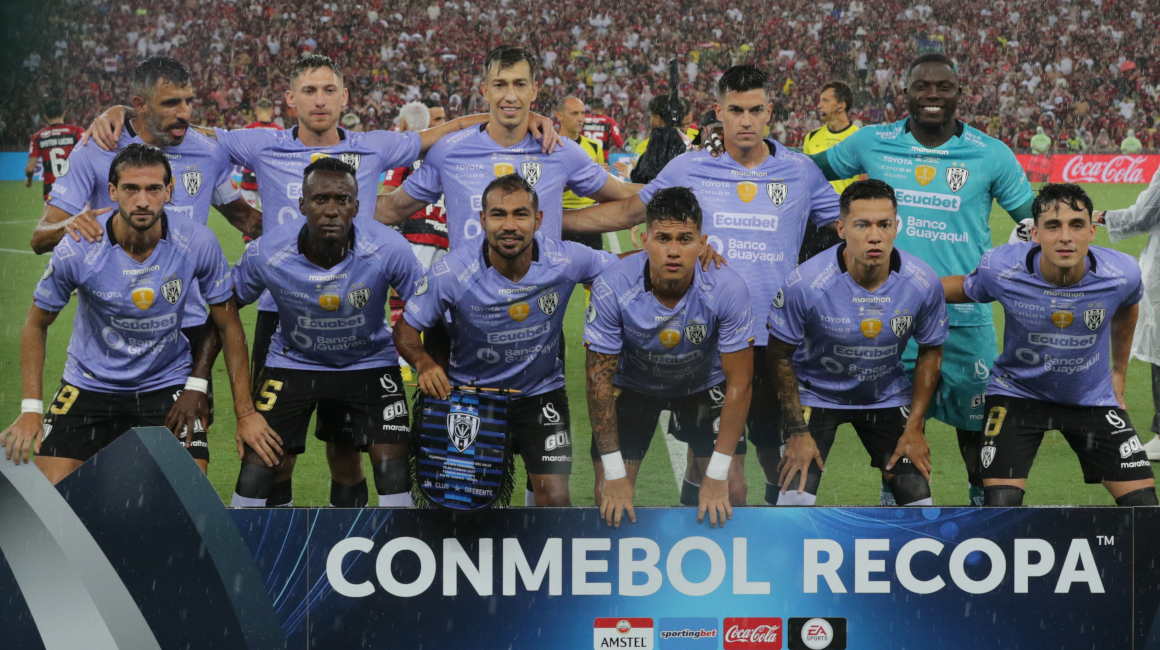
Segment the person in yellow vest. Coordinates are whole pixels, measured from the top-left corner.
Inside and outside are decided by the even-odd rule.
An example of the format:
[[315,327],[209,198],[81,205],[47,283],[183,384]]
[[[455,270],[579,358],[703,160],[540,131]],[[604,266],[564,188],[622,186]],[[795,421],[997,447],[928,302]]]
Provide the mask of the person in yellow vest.
[[[823,125],[807,134],[803,146],[803,154],[818,154],[834,146],[854,133],[859,129],[849,120],[848,113],[852,107],[853,99],[852,91],[848,85],[839,81],[831,81],[822,87],[816,110]],[[839,196],[857,177],[830,182]]]
[[[602,145],[599,141],[585,137],[581,134],[585,116],[585,104],[575,96],[567,96],[556,105],[555,116],[560,125],[560,135],[575,142],[595,161],[607,171],[610,167],[604,160]],[[561,238],[567,241],[575,241],[596,250],[603,250],[603,235],[599,233],[572,233],[564,231]],[[593,199],[577,196],[572,190],[565,190],[563,197],[563,208],[566,210],[582,208],[595,203]],[[590,285],[585,285],[586,301],[590,295]]]

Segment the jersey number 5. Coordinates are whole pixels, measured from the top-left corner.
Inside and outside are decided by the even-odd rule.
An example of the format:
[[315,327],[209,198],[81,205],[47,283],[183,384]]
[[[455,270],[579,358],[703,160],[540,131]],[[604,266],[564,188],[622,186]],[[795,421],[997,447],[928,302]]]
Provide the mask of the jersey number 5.
[[259,398],[255,405],[257,410],[262,411],[270,411],[273,407],[277,399],[278,393],[283,386],[283,382],[270,379],[264,382],[259,392]]

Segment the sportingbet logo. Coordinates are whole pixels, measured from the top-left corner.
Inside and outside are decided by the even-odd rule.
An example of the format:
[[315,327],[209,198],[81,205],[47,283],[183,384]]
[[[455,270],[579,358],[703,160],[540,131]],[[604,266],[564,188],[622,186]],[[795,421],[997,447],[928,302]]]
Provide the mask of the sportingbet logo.
[[1097,334],[1085,335],[1049,334],[1037,333],[1030,333],[1028,339],[1030,344],[1059,349],[1080,349],[1089,348],[1096,344]]
[[621,648],[644,649],[654,649],[653,618],[596,618],[594,622],[594,650],[600,650]]
[[719,636],[718,622],[716,618],[690,618],[661,618],[658,623],[659,650],[705,650],[718,648],[717,640]]
[[491,333],[487,337],[487,343],[495,345],[510,344],[535,339],[548,333],[552,327],[550,321],[537,326],[523,329]]
[[301,316],[297,319],[298,327],[302,329],[325,330],[329,330],[346,329],[359,327],[365,325],[365,318],[361,315],[348,318],[317,319]]
[[723,646],[724,650],[782,650],[782,620],[778,618],[724,618],[724,627]]
[[961,205],[961,200],[958,196],[901,189],[896,189],[896,200],[900,206],[904,205],[946,211],[957,212]]

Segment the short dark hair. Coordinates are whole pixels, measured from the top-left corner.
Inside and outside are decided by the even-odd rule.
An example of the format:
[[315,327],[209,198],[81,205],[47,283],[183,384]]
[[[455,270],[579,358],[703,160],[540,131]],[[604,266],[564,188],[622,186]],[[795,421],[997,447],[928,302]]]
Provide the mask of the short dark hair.
[[703,214],[692,188],[677,186],[662,189],[656,192],[646,206],[646,229],[650,228],[653,223],[663,221],[687,223],[691,222],[699,231],[702,227]]
[[143,61],[133,70],[131,78],[131,95],[146,99],[151,98],[155,89],[160,82],[165,81],[179,87],[183,87],[191,83],[191,77],[187,68],[180,62],[172,57],[164,56],[154,56]]
[[349,175],[355,183],[357,192],[357,177],[355,168],[351,165],[336,157],[330,156],[321,157],[314,161],[305,168],[303,175],[303,186],[307,183],[309,178],[312,173],[318,171],[343,173]]
[[167,186],[173,181],[172,170],[168,158],[161,149],[144,143],[133,143],[118,151],[110,166],[108,179],[110,184],[118,186],[121,175],[122,167],[143,168],[158,166],[163,167],[165,171],[164,181]]
[[851,88],[846,83],[839,81],[830,81],[821,88],[819,95],[827,90],[832,90],[836,101],[840,102],[845,104],[847,113],[853,108],[853,94]]
[[907,73],[908,77],[913,69],[918,66],[925,63],[938,63],[946,65],[957,75],[958,71],[956,63],[948,56],[940,52],[927,52],[916,57],[907,68]]
[[1080,185],[1071,183],[1048,183],[1041,187],[1032,204],[1032,211],[1035,223],[1039,224],[1039,217],[1045,213],[1057,211],[1063,204],[1076,211],[1086,211],[1090,221],[1094,210],[1093,202],[1087,193]]
[[482,195],[482,209],[485,213],[488,208],[487,203],[488,197],[491,191],[498,189],[504,196],[523,191],[527,193],[530,197],[533,212],[537,212],[539,208],[539,204],[538,195],[531,184],[518,175],[513,173],[495,178],[486,187]]
[[442,104],[438,101],[430,98],[420,99],[419,102],[429,109],[438,108],[443,108]]
[[292,68],[290,74],[290,79],[291,83],[303,74],[322,68],[330,69],[336,76],[341,84],[344,76],[342,69],[335,61],[324,55],[316,54],[312,54],[303,57],[296,62]]
[[63,103],[58,99],[53,99],[45,102],[42,109],[42,113],[49,118],[57,118],[63,116],[64,112]]
[[506,44],[496,47],[487,53],[484,63],[484,78],[491,72],[493,64],[498,72],[510,68],[522,61],[528,64],[531,78],[534,82],[538,74],[539,66],[538,58],[529,50],[521,46],[510,44]]
[[894,189],[888,184],[883,181],[875,179],[854,181],[841,193],[839,204],[841,217],[845,218],[849,214],[852,202],[859,200],[888,199],[891,203],[893,208],[897,211],[897,201]]
[[656,96],[649,102],[648,108],[650,115],[654,115],[663,119],[667,117],[668,113],[669,96],[667,92]]
[[255,103],[255,107],[259,109],[273,109],[274,105],[272,100],[268,98],[263,97]]
[[744,92],[756,89],[760,89],[768,93],[769,89],[769,82],[768,75],[763,69],[751,64],[742,64],[730,68],[723,74],[718,82],[718,98],[722,100],[727,92]]

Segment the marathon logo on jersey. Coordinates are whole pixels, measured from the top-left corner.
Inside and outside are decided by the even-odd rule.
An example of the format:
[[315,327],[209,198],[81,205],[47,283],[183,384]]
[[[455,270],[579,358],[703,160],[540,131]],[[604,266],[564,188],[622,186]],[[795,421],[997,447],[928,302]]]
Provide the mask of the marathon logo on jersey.
[[776,207],[780,207],[788,197],[788,185],[783,183],[768,183],[766,186],[767,194],[775,206]]
[[876,318],[864,318],[861,322],[860,327],[861,331],[866,338],[871,339],[875,338],[882,332],[882,323],[880,319]]
[[934,166],[924,164],[922,165],[917,165],[915,169],[915,180],[922,186],[926,186],[934,180],[937,170]]
[[680,342],[681,336],[679,330],[667,328],[660,331],[659,335],[659,339],[662,345],[668,349],[671,349],[677,346]]
[[508,313],[512,319],[518,322],[524,321],[530,314],[530,305],[525,302],[520,302],[508,306]]
[[708,331],[708,326],[705,324],[693,324],[684,327],[685,338],[695,345],[699,344],[706,338]]
[[653,618],[596,618],[594,622],[594,650],[617,649],[621,648],[650,650],[654,649],[654,631]]
[[1029,333],[1028,338],[1029,344],[1066,350],[1075,349],[1082,349],[1089,348],[1095,345],[1098,337],[1094,334],[1086,335],[1074,335],[1043,333]]
[[361,314],[348,318],[317,319],[304,316],[298,316],[297,321],[298,327],[302,329],[324,330],[352,329],[365,325],[365,317]]
[[969,170],[963,167],[953,166],[947,169],[945,174],[947,184],[951,191],[957,193],[966,183],[969,177]]
[[195,171],[181,173],[181,178],[183,186],[187,193],[191,198],[195,197],[201,187],[203,175],[202,172]]
[[324,293],[319,295],[318,300],[321,308],[327,311],[335,311],[341,306],[341,299],[339,295],[334,293]]
[[560,297],[558,291],[554,291],[537,298],[537,304],[542,312],[549,316],[553,315],[558,306]]
[[1094,331],[1100,327],[1105,318],[1107,309],[1103,308],[1096,309],[1091,309],[1083,311],[1083,320],[1088,329]]
[[907,331],[911,328],[913,321],[913,315],[904,315],[891,318],[890,323],[892,330],[896,337],[902,338]]
[[361,309],[369,302],[370,294],[371,293],[369,288],[364,288],[349,292],[347,295],[347,302],[353,307],[357,309]]
[[133,290],[131,294],[133,303],[141,310],[148,310],[153,303],[155,294],[151,287],[138,287]]
[[515,166],[511,163],[502,162],[500,163],[495,163],[493,168],[494,170],[495,177],[500,177],[515,174]]
[[338,159],[349,165],[357,172],[361,163],[361,155],[357,153],[349,152],[345,153],[339,154]]
[[480,418],[470,408],[464,411],[453,411],[447,415],[447,430],[449,439],[459,452],[463,452],[473,444],[478,434],[480,425]]
[[774,617],[730,618],[726,617],[724,621],[723,650],[781,650],[783,646],[783,627],[781,618]]
[[756,183],[749,181],[743,181],[738,183],[737,188],[738,197],[745,203],[751,202],[757,195],[758,188]]
[[846,618],[789,618],[786,633],[788,650],[845,650],[847,646]]
[[540,178],[542,173],[542,164],[537,162],[525,162],[520,165],[521,174],[525,180],[530,186],[534,187]]
[[171,304],[176,304],[180,297],[182,292],[182,279],[175,279],[165,283],[161,287],[161,292],[164,299]]
[[686,617],[688,618],[660,618],[657,625],[659,641],[658,650],[716,650],[719,636],[718,622],[716,618]]

